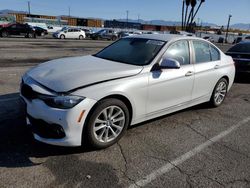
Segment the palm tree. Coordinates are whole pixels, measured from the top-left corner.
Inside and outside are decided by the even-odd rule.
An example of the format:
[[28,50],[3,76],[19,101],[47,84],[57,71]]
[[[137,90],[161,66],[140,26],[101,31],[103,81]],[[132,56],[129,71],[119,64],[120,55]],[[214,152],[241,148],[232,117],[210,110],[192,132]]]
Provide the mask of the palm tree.
[[185,16],[184,23],[184,27],[186,27],[187,23],[186,25],[187,17],[188,9],[190,5],[191,1],[192,0],[185,0],[186,6]]
[[184,14],[185,4],[185,0],[181,0],[183,1],[182,8],[182,31],[184,28]]
[[[192,23],[193,22],[189,22],[192,20],[194,12],[194,9],[197,3],[197,0],[191,0],[190,5],[191,3],[191,7],[192,7],[190,12],[189,15],[186,26],[190,26]],[[187,27],[186,28],[187,30]]]
[[201,6],[205,1],[206,0],[200,0],[200,3],[197,9],[196,10],[194,15],[192,16],[191,23],[193,22]]

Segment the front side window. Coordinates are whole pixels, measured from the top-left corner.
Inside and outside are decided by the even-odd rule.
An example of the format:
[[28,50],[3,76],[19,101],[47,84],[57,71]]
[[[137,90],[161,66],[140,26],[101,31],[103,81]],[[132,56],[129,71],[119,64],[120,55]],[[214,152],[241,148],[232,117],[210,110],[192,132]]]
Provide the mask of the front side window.
[[164,55],[165,56],[168,58],[170,58],[176,60],[181,64],[179,65],[186,65],[190,64],[190,59],[189,48],[188,41],[184,40],[182,41],[178,41],[173,44],[169,47]]
[[93,56],[100,58],[118,62],[134,65],[147,65],[151,63],[151,62],[154,58],[159,52],[165,44],[165,41],[147,39],[141,38],[123,38],[118,41],[107,47],[106,48],[95,55]]

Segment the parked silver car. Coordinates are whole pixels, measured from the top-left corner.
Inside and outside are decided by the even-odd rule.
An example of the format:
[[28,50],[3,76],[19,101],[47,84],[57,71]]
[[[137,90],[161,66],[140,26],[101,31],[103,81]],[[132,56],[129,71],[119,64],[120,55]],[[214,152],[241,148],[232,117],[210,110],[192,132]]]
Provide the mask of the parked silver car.
[[234,62],[231,57],[227,56],[214,45],[206,40],[192,37],[185,37],[178,35],[151,34],[149,35],[136,35],[121,39],[94,55],[59,59],[42,64],[26,73],[22,78],[21,95],[27,105],[27,122],[31,127],[37,140],[50,144],[66,146],[80,146],[85,139],[93,146],[97,148],[105,148],[115,143],[122,137],[129,126],[205,102],[209,102],[214,107],[221,105],[233,83],[235,72]]

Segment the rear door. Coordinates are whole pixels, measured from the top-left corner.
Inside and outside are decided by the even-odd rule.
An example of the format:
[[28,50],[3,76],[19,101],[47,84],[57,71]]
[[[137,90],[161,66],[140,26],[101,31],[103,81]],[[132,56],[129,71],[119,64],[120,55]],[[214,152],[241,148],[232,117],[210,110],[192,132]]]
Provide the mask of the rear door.
[[221,66],[220,59],[221,59],[219,50],[209,43],[205,41],[197,40],[192,40],[192,46],[194,63],[195,79],[194,87],[192,97],[194,99],[202,98],[211,95],[212,92],[217,82],[220,78],[221,77],[220,70]]
[[14,25],[9,26],[8,31],[10,35],[18,35],[18,33],[17,24],[12,24]]
[[74,29],[68,29],[67,33],[66,34],[66,38],[74,38]]

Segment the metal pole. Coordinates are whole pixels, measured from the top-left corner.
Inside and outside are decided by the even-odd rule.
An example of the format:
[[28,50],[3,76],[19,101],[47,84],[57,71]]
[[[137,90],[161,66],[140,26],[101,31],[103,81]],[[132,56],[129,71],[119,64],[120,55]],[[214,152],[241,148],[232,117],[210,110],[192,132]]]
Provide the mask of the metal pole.
[[184,12],[185,4],[185,0],[183,0],[182,9],[182,30],[184,30]]
[[69,5],[68,10],[69,15],[68,13],[69,17],[72,15],[71,14],[71,9]]
[[127,10],[126,12],[127,16],[126,21],[127,19],[127,29],[128,27],[128,19],[129,11]]
[[28,12],[30,18],[30,1],[28,1]]
[[228,43],[227,38],[228,40],[228,34],[230,22],[232,15],[229,15],[227,27],[226,35],[225,39],[225,43]]

